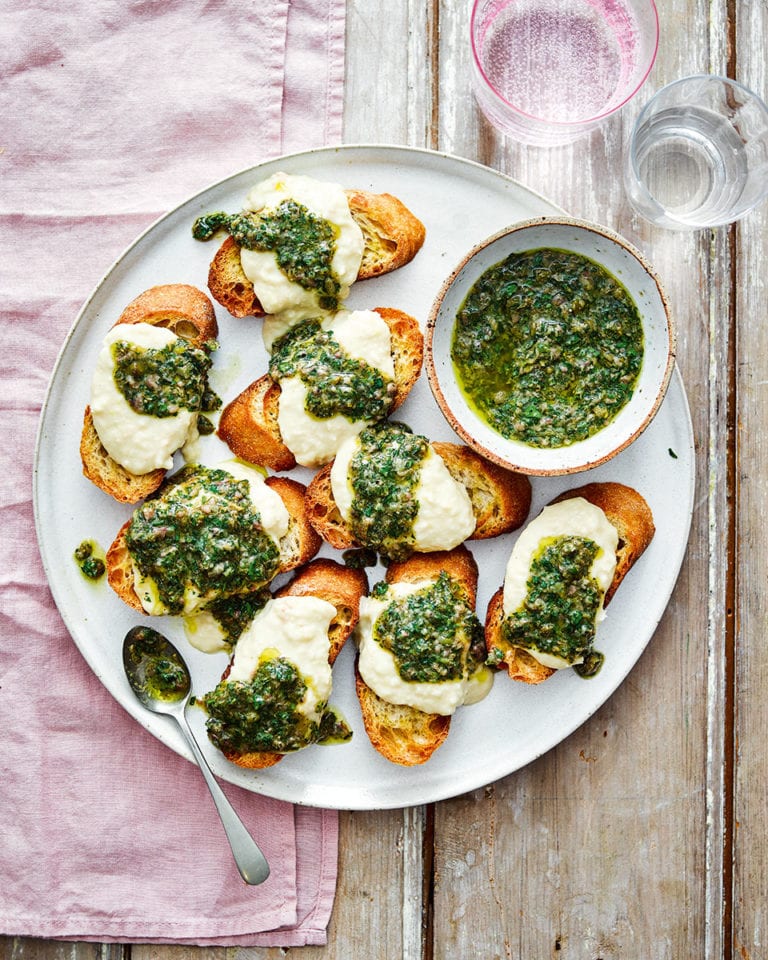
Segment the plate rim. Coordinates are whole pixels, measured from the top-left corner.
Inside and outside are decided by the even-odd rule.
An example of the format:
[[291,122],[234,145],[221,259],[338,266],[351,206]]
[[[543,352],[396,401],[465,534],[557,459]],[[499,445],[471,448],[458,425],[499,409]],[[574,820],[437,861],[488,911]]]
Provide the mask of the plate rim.
[[[443,151],[390,144],[360,143],[314,148],[270,157],[210,183],[157,217],[132,240],[113,261],[92,289],[77,313],[62,343],[50,374],[39,416],[33,454],[33,509],[35,530],[44,572],[58,611],[71,638],[91,670],[110,695],[149,732],[166,746],[193,762],[193,757],[186,744],[169,742],[165,725],[139,707],[134,711],[116,695],[97,670],[62,609],[44,541],[39,468],[46,424],[55,384],[71,342],[94,302],[115,272],[134,249],[182,208],[237,179],[284,161],[296,162],[304,158],[330,158],[336,156],[380,163],[395,157],[411,163],[415,156],[422,164],[451,164],[458,169],[466,168],[483,179],[505,183],[537,201],[554,214],[569,215],[543,195],[510,176],[476,161]],[[695,444],[688,400],[680,372],[675,363],[670,386],[682,406],[684,432],[689,449],[691,466],[688,474],[686,536],[682,538],[673,564],[674,574],[670,579],[658,617],[647,625],[648,637],[637,655],[621,674],[596,707],[567,728],[559,729],[523,762],[494,774],[493,780],[513,774],[557,746],[591,717],[616,692],[649,644],[667,607],[678,578],[687,549],[693,510],[695,486]],[[217,769],[217,776],[257,793],[307,806],[352,810],[398,809],[448,799],[477,789],[490,782],[485,775],[454,787],[431,790],[416,798],[402,799],[395,797],[369,796],[363,789],[353,802],[341,802],[334,796],[295,797],[277,782],[254,782],[250,785]]]

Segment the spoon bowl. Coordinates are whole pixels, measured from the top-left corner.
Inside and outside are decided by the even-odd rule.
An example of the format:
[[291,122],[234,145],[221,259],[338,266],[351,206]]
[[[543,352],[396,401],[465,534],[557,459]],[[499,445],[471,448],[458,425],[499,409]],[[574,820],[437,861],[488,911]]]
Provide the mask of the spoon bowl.
[[177,722],[192,751],[210,792],[220,817],[238,869],[244,881],[251,885],[260,884],[268,878],[270,870],[263,853],[248,832],[218,784],[195,738],[186,716],[186,708],[193,699],[190,670],[176,647],[160,633],[149,627],[134,627],[126,634],[123,644],[123,664],[128,681],[135,695],[145,708],[153,712],[170,716]]

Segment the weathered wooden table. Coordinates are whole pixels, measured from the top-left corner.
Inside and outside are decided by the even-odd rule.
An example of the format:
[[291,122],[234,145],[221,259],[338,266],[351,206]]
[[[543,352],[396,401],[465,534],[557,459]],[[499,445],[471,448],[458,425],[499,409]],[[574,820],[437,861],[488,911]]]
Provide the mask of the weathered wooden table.
[[768,260],[768,205],[729,229],[678,234],[651,227],[633,215],[623,194],[619,167],[631,122],[652,91],[681,75],[704,72],[728,74],[764,94],[768,89],[768,2],[762,0],[660,0],[661,44],[653,74],[635,103],[586,140],[563,148],[524,148],[505,141],[479,117],[469,87],[467,34],[470,0],[348,0],[345,140],[350,143],[393,143],[437,149],[473,159],[512,175],[574,214],[610,225],[644,250],[663,277],[679,327],[678,360],[692,409],[698,465],[694,516],[686,561],[666,614],[645,653],[618,692],[583,726],[550,753],[500,782],[453,800],[422,808],[341,815],[341,860],[336,904],[327,947],[291,951],[77,945],[19,939],[0,941],[7,957],[47,960],[104,956],[159,960],[191,956],[199,960],[237,956],[266,960],[295,953],[305,960],[514,958],[518,960],[715,960],[720,957],[759,960],[768,956],[768,749],[766,606],[763,582],[768,544],[763,533],[768,491],[761,476],[768,459],[763,427],[768,421],[768,334],[765,265]]

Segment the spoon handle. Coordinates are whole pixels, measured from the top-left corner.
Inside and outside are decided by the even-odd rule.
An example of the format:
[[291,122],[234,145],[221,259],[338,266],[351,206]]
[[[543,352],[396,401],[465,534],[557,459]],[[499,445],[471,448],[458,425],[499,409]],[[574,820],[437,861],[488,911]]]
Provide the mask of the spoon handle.
[[220,817],[238,869],[244,881],[251,885],[261,884],[269,877],[270,869],[265,856],[248,832],[219,785],[198,745],[185,713],[176,718],[193,752],[198,765],[207,785]]

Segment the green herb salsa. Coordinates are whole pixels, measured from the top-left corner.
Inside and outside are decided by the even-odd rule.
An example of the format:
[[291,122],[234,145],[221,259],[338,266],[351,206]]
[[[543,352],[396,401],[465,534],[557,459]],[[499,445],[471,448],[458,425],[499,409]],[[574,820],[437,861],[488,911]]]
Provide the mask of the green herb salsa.
[[353,493],[349,526],[356,540],[363,545],[377,550],[385,556],[395,560],[403,559],[412,553],[414,541],[413,528],[419,505],[415,493],[420,474],[421,464],[428,451],[429,442],[425,437],[415,434],[404,423],[386,422],[365,428],[359,436],[359,445],[350,462],[349,478]]
[[223,681],[202,699],[209,716],[206,725],[210,740],[225,754],[240,754],[250,752],[292,752],[313,743],[340,742],[351,738],[352,731],[327,704],[319,704],[320,721],[312,719],[298,709],[307,691],[307,686],[296,666],[285,657],[262,659],[251,681]]
[[644,343],[641,319],[636,305],[622,284],[600,265],[586,257],[563,250],[543,248],[512,255],[487,270],[473,286],[456,316],[452,345],[452,358],[460,387],[479,414],[502,436],[539,448],[558,448],[587,438],[604,428],[632,397],[643,359]]
[[133,685],[137,685],[152,699],[176,703],[190,691],[190,675],[178,652],[163,635],[149,627],[133,627],[125,638],[123,657]]
[[206,608],[211,614],[223,633],[225,642],[233,646],[242,634],[250,625],[256,615],[266,604],[270,600],[271,595],[268,589],[264,588],[247,594],[219,598],[208,604]]
[[502,642],[509,646],[536,650],[559,658],[571,664],[580,659],[590,657],[595,632],[596,616],[602,604],[603,594],[599,584],[590,574],[591,566],[601,548],[592,540],[580,536],[566,535],[544,538],[530,566],[526,597],[518,609],[503,619],[501,627]]
[[227,230],[239,247],[253,250],[274,252],[279,267],[287,278],[305,289],[317,291],[319,307],[332,311],[338,308],[341,284],[332,267],[339,227],[316,215],[303,205],[291,199],[282,201],[274,210],[247,212],[231,215],[221,212],[211,213],[198,218],[193,225],[192,231],[194,239],[209,240],[219,228]]
[[362,360],[350,357],[330,332],[323,330],[319,320],[311,319],[297,324],[275,343],[270,359],[269,372],[274,380],[296,376],[300,377],[307,390],[305,406],[308,413],[320,419],[327,419],[339,413],[351,421],[375,422],[386,417],[394,398],[394,383],[379,370]]
[[[442,571],[434,583],[390,603],[374,623],[373,638],[393,655],[400,676],[404,681],[433,683],[459,680],[472,675],[485,660],[485,647],[483,629],[462,587]],[[374,598],[386,598],[388,583],[378,583],[371,592]]]
[[218,347],[214,341],[207,342],[207,350],[196,348],[181,337],[160,348],[144,348],[120,339],[113,343],[111,348],[114,365],[114,381],[119,391],[136,413],[161,418],[175,416],[183,409],[194,412],[216,410],[222,401],[208,387],[208,375],[212,362],[208,350]]
[[248,593],[268,583],[278,571],[280,556],[278,546],[263,528],[260,516],[249,495],[249,484],[222,470],[195,465],[185,468],[168,481],[157,496],[148,500],[135,511],[127,529],[125,540],[132,559],[142,576],[155,582],[160,600],[172,614],[183,613],[186,591],[190,588],[204,597],[212,591],[219,597]]
[[106,571],[104,551],[92,540],[83,540],[74,551],[74,558],[85,578],[93,582],[100,580]]

